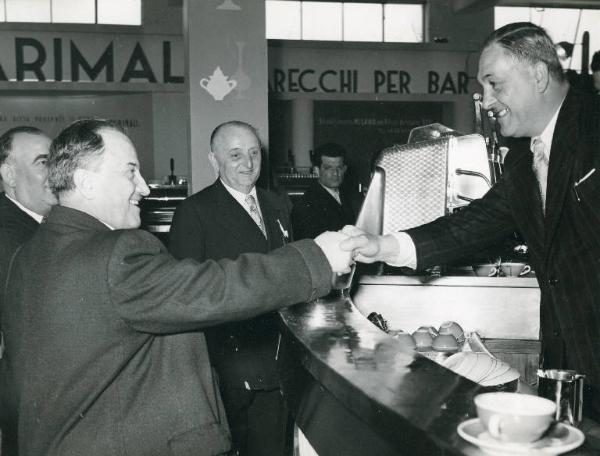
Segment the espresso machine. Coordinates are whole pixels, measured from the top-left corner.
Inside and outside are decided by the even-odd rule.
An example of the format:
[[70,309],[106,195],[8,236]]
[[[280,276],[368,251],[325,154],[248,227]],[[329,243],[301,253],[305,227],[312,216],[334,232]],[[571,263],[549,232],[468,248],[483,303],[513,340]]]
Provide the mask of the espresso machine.
[[357,227],[371,234],[385,234],[414,227],[431,221],[466,206],[475,199],[481,198],[491,187],[493,182],[485,140],[480,134],[463,135],[440,124],[432,124],[412,130],[407,144],[390,146],[381,152],[376,162],[371,182],[357,221]]

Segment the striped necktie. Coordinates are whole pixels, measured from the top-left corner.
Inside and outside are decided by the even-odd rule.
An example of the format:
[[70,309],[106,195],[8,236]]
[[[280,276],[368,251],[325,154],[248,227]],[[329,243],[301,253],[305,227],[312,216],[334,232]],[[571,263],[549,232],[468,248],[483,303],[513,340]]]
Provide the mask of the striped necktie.
[[542,202],[542,207],[545,212],[547,184],[548,168],[549,161],[545,151],[545,143],[538,137],[533,140],[531,149],[533,154],[533,162],[532,167],[538,181]]
[[266,232],[262,218],[257,206],[256,201],[253,195],[248,194],[245,199],[245,201],[248,206],[250,214],[253,219],[265,237],[266,239]]

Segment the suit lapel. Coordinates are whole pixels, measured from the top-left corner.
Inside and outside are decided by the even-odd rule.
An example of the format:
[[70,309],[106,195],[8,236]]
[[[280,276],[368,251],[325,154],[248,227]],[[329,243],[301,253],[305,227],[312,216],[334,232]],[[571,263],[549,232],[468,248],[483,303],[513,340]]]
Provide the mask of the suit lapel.
[[[512,176],[510,180],[515,182],[514,193],[511,200],[515,202],[515,210],[517,218],[522,222],[521,229],[523,234],[527,240],[531,252],[541,252],[543,248],[544,236],[544,221],[542,209],[541,195],[536,177],[532,169],[532,154],[528,149],[519,151],[524,156],[515,165],[511,172]],[[511,151],[512,154],[518,151]]]
[[320,198],[322,199],[329,208],[329,209],[333,211],[337,211],[340,217],[342,216],[342,207],[330,193],[324,188],[319,183],[318,186]]
[[265,225],[267,233],[267,239],[270,250],[281,247],[287,242],[282,231],[282,228],[289,231],[289,227],[284,226],[285,222],[283,215],[278,210],[275,206],[271,204],[264,191],[257,187],[257,194],[261,211],[263,216],[263,222]]
[[267,242],[262,232],[250,215],[235,199],[225,188],[219,179],[215,184],[217,187],[217,193],[219,200],[217,207],[218,211],[222,214],[222,218],[225,222],[234,232],[239,234],[240,231],[237,227],[241,228],[241,231],[252,235],[255,242]]
[[579,136],[575,106],[571,97],[567,96],[560,111],[553,136],[548,175],[546,210],[545,255],[545,263],[551,250],[551,245],[555,237],[559,220],[569,187],[575,157],[573,151],[575,146],[578,142]]

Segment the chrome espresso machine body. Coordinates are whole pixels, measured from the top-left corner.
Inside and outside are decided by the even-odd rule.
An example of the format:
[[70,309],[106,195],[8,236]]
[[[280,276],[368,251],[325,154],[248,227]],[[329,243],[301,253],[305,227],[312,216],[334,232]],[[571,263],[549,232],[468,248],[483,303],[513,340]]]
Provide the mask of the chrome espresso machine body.
[[385,234],[414,227],[433,220],[468,205],[473,200],[482,197],[489,189],[494,181],[491,173],[485,139],[479,134],[463,135],[440,124],[433,124],[415,129],[411,132],[408,143],[404,145],[394,145],[382,151],[377,161],[370,186],[357,221],[358,227],[372,234]]
[[[496,121],[491,112],[483,109],[481,95],[476,93],[473,97],[475,133],[466,135],[438,123],[415,128],[411,132],[407,144],[391,146],[383,150],[378,157],[370,186],[356,225],[371,234],[385,234],[418,226],[463,208],[475,199],[481,198],[501,177],[504,170],[504,161],[509,149],[500,145]],[[516,233],[481,252],[474,253],[468,265],[484,263],[498,264],[503,260],[527,262],[527,247]]]

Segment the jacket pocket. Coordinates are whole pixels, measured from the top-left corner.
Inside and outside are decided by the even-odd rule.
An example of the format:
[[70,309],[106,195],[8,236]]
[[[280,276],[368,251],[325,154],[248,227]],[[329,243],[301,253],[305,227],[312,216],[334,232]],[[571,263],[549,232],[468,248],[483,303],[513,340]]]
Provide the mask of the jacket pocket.
[[593,168],[573,183],[573,189],[578,202],[583,202],[594,205],[597,204],[600,193],[600,170],[596,170]]

